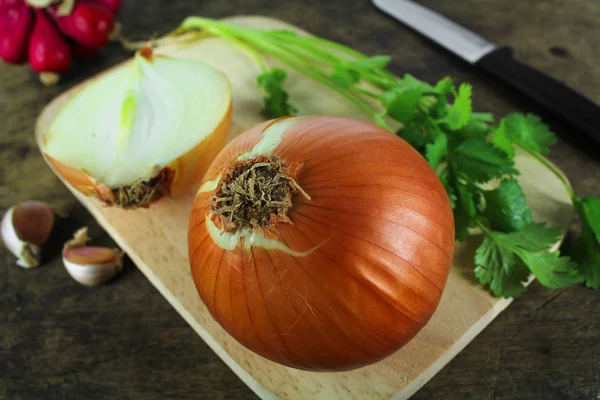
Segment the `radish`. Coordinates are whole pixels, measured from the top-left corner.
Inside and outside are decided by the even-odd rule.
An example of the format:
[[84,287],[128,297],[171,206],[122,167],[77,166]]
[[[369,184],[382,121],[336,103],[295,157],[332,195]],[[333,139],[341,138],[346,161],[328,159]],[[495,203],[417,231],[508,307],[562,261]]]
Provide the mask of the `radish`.
[[121,6],[122,1],[120,0],[93,0],[94,2],[102,5],[108,9],[111,13],[116,14],[119,10]]
[[114,17],[110,11],[101,5],[85,1],[77,1],[70,15],[64,16],[57,16],[57,6],[52,6],[48,8],[49,12],[53,15],[57,22],[59,29],[66,35],[74,39],[79,43],[90,48],[97,49],[107,44],[109,39],[108,37],[114,26]]
[[70,49],[56,28],[50,17],[41,9],[35,9],[36,20],[29,44],[29,62],[33,70],[39,73],[41,81],[45,84],[54,84],[58,79],[58,75],[68,70],[72,63],[72,58]]
[[16,64],[26,61],[27,57],[27,46],[33,23],[33,18],[30,8],[21,0],[0,0],[0,58],[6,62]]
[[9,9],[14,7],[17,6],[25,5],[25,1],[23,0],[0,0],[0,12],[2,12]]

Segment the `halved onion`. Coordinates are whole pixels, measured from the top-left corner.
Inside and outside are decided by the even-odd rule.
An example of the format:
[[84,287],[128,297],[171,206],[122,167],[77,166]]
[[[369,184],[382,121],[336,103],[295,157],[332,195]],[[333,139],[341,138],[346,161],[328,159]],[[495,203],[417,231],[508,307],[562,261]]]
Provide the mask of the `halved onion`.
[[448,277],[454,249],[454,229],[452,209],[444,188],[427,161],[405,141],[375,125],[350,118],[330,117],[290,117],[260,124],[234,139],[214,160],[197,193],[189,225],[188,247],[192,274],[199,294],[213,317],[239,342],[262,356],[285,365],[302,369],[328,371],[356,368],[385,358],[411,340],[428,321],[437,307]]
[[107,204],[128,208],[144,207],[166,195],[176,197],[191,189],[201,178],[211,161],[225,144],[231,120],[231,87],[226,76],[209,65],[195,61],[174,59],[155,54],[147,47],[138,51],[130,64],[112,71],[86,86],[71,99],[55,118],[44,138],[44,152],[57,171],[71,184],[86,195],[95,195]]

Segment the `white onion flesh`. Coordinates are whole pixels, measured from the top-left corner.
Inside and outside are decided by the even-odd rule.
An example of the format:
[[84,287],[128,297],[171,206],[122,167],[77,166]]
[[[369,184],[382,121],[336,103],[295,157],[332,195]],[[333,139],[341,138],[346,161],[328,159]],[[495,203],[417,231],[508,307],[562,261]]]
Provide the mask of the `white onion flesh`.
[[138,52],[131,63],[125,67],[116,69],[83,88],[61,111],[50,127],[45,138],[45,153],[51,157],[79,170],[110,187],[129,185],[137,181],[151,179],[163,167],[187,152],[214,132],[223,119],[230,106],[230,91],[228,79],[217,70],[203,63],[157,56],[148,59]]

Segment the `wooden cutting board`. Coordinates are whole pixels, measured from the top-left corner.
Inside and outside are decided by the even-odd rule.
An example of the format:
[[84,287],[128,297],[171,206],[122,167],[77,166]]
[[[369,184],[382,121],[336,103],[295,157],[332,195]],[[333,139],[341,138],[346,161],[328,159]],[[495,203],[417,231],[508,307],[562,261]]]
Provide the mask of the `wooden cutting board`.
[[[404,399],[410,397],[460,351],[509,304],[511,300],[494,298],[473,279],[473,255],[482,238],[474,236],[465,244],[458,244],[448,282],[439,306],[431,320],[409,344],[388,358],[371,366],[343,373],[315,373],[296,370],[273,363],[247,350],[230,337],[212,318],[198,296],[190,274],[187,255],[187,229],[194,191],[177,200],[164,200],[145,210],[127,211],[102,206],[93,198],[84,197],[67,184],[71,191],[129,256],[157,289],[230,368],[255,392],[264,399]],[[223,71],[231,81],[234,99],[231,138],[261,121],[262,96],[255,83],[259,69],[250,55],[221,39],[209,38],[189,45],[165,48],[158,53],[206,62]],[[570,225],[573,212],[569,198],[562,184],[535,160],[523,153],[517,153],[516,163],[522,174],[519,178],[536,221],[545,221],[564,230]],[[295,73],[290,73],[287,86],[294,103],[304,115],[317,114],[342,115],[368,119],[366,115],[335,93]],[[44,110],[37,123],[36,135],[39,146],[47,128],[59,110],[78,91],[78,86],[57,98]],[[306,33],[295,27],[270,18],[242,16],[228,19],[231,23],[265,29],[288,29]]]

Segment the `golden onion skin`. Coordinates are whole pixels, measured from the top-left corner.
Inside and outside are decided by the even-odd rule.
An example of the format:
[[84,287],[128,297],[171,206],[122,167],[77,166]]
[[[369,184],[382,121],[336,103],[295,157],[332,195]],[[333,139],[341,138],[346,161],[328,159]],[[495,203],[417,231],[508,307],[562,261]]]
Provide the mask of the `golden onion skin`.
[[[247,348],[271,360],[294,368],[317,371],[338,371],[358,368],[386,358],[410,341],[428,321],[437,307],[446,283],[454,250],[454,224],[451,206],[441,182],[423,157],[405,141],[385,130],[367,122],[341,117],[302,117],[286,130],[272,155],[283,162],[300,166],[296,181],[311,196],[310,201],[296,192],[287,215],[292,223],[281,223],[264,229],[265,238],[276,240],[295,253],[259,246],[245,246],[243,238],[232,251],[222,248],[209,233],[206,217],[219,227],[219,218],[210,211],[210,191],[198,192],[191,213],[188,241],[191,270],[198,293],[213,317],[226,331]],[[218,180],[221,172],[241,154],[252,149],[261,139],[264,130],[279,121],[273,120],[255,126],[227,145],[214,160],[204,178],[203,183]]]

